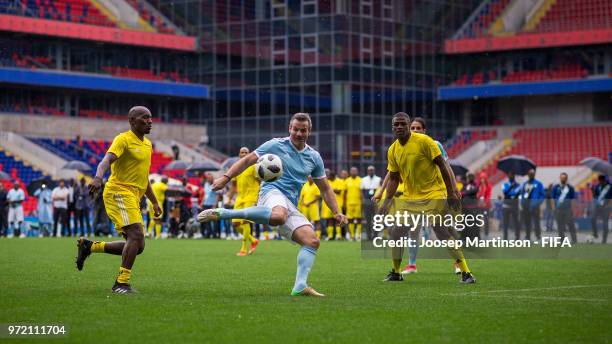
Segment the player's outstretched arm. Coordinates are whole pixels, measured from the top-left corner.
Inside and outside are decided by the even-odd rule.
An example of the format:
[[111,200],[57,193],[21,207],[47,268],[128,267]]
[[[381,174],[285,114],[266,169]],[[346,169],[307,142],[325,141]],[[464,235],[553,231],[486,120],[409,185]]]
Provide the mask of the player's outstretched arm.
[[334,215],[335,220],[342,226],[348,223],[346,216],[340,213],[334,192],[328,181],[326,177],[322,177],[324,178],[314,179],[314,183],[316,184],[320,191],[322,197],[325,202]]
[[110,167],[112,163],[119,158],[113,153],[107,153],[97,167],[96,173],[92,181],[89,186],[89,191],[91,195],[92,195],[100,190],[102,183],[103,176],[104,176]]
[[258,159],[257,155],[253,152],[252,152],[242,158],[232,165],[228,171],[222,176],[216,179],[213,183],[212,187],[214,191],[218,191],[224,188],[227,183],[234,177],[239,175],[247,168],[252,165],[256,163]]

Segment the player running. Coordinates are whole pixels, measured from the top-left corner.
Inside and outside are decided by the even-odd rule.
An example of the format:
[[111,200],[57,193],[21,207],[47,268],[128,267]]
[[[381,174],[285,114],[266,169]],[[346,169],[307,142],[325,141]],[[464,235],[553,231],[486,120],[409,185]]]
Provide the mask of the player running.
[[113,292],[122,294],[136,292],[129,284],[132,269],[136,256],[143,252],[145,246],[143,221],[140,209],[140,200],[144,194],[151,201],[154,211],[154,217],[159,217],[162,212],[148,179],[152,152],[152,144],[144,135],[150,133],[152,125],[152,114],[146,107],[137,106],[130,109],[128,115],[130,130],[122,133],[115,137],[105,156],[98,166],[95,176],[89,186],[90,194],[98,193],[102,184],[102,178],[110,167],[111,175],[104,188],[103,197],[106,212],[115,225],[117,232],[127,240],[109,242],[88,240],[82,237],[78,241],[78,250],[76,262],[78,270],[82,270],[84,262],[91,253],[105,253],[123,256],[118,276],[112,288]]
[[346,189],[346,214],[349,222],[348,226],[349,236],[350,240],[361,239],[362,225],[361,221],[362,217],[362,202],[361,183],[361,179],[358,175],[358,171],[357,167],[350,167],[350,176],[345,179]]
[[198,215],[198,221],[203,222],[237,218],[245,219],[261,224],[268,224],[272,226],[279,226],[283,235],[301,246],[297,258],[297,270],[295,282],[291,295],[318,296],[324,296],[308,286],[307,279],[314,262],[320,242],[315,233],[312,225],[296,208],[300,191],[308,176],[312,176],[314,182],[320,190],[323,198],[333,212],[335,220],[340,224],[347,223],[346,217],[340,213],[334,194],[325,176],[323,160],[317,151],[306,144],[312,128],[312,122],[309,115],[305,113],[297,113],[292,116],[289,125],[289,137],[281,138],[275,138],[266,142],[254,151],[238,161],[221,177],[215,180],[213,190],[220,190],[235,176],[240,174],[248,167],[256,163],[259,157],[269,153],[277,155],[283,162],[283,175],[277,180],[273,182],[263,182],[261,188],[257,206],[238,210],[229,210],[221,208],[205,210]]
[[[410,119],[406,113],[400,112],[394,115],[392,125],[397,140],[388,148],[388,166],[389,176],[386,188],[386,196],[379,210],[381,214],[386,214],[392,203],[394,194],[401,179],[404,183],[405,191],[400,200],[396,201],[395,208],[401,211],[430,214],[443,214],[448,209],[446,202],[452,209],[459,206],[460,195],[456,189],[451,174],[446,167],[439,147],[429,136],[417,133],[411,133],[409,129]],[[461,283],[476,283],[468,267],[461,248],[449,248],[449,252],[461,269]],[[399,273],[402,259],[402,250],[395,247],[392,251],[393,259],[393,270],[386,276],[385,281],[402,281],[404,277]],[[433,223],[433,229],[439,240],[454,240],[458,237],[454,229],[443,227],[441,223]],[[395,228],[392,234],[402,236],[400,228]]]
[[300,195],[300,199],[298,208],[303,215],[312,223],[315,229],[316,234],[319,239],[321,238],[320,216],[319,205],[319,201],[321,200],[321,196],[319,188],[317,187],[312,178],[313,177],[308,176],[308,181],[302,188]]
[[[254,165],[247,168],[239,175],[232,179],[232,185],[228,194],[228,199],[231,200],[235,194],[237,195],[234,204],[233,210],[243,209],[256,206],[260,189],[260,182]],[[252,234],[254,231],[254,223],[241,219],[232,219],[235,230],[243,235],[241,250],[235,255],[240,256],[244,256],[252,254],[255,250],[259,242]],[[241,147],[239,153],[239,157],[242,158],[249,154],[250,150],[246,147]],[[247,253],[247,247],[249,247],[249,251]]]

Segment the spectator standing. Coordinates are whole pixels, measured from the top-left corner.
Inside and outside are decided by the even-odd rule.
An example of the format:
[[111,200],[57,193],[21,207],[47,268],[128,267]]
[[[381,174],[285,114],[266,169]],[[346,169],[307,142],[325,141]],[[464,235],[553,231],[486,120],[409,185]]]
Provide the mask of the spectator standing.
[[485,238],[488,238],[489,234],[489,213],[491,209],[491,198],[492,188],[489,183],[487,174],[484,172],[479,173],[478,193],[477,193],[479,213],[484,216],[484,224],[483,226]]
[[601,219],[603,228],[602,243],[606,243],[609,229],[608,222],[609,224],[610,204],[610,199],[612,199],[612,187],[607,179],[606,175],[599,175],[598,180],[598,184],[592,188],[594,207],[591,222],[593,230],[593,235],[596,239],[598,236],[598,220]]
[[[68,207],[69,191],[65,184],[65,180],[60,180],[58,186],[52,191],[53,213],[53,236],[60,236],[70,235],[70,231],[67,223],[68,221],[67,215],[68,211]],[[62,228],[61,233],[58,233],[57,228],[58,224],[61,224]]]
[[93,206],[93,221],[94,235],[96,236],[109,235],[110,237],[111,233],[110,220],[106,212],[103,200],[103,194],[105,183],[102,183],[101,189],[98,193],[94,195]]
[[[66,187],[69,191],[67,203],[67,210],[66,221],[67,231],[68,235],[76,236],[76,225],[77,219],[76,221],[75,202],[75,191],[76,183],[74,179],[70,179]],[[73,227],[70,226],[73,225]]]
[[81,236],[89,236],[94,234],[91,227],[90,218],[91,200],[89,195],[89,191],[84,178],[80,178],[80,184],[76,186],[74,191],[75,205],[75,228],[78,221],[78,228]]
[[26,233],[21,233],[21,226],[24,220],[23,204],[22,204],[25,199],[25,194],[21,188],[19,182],[15,182],[12,189],[8,192],[7,196],[7,200],[9,205],[8,216],[8,220],[9,228],[13,230],[13,234],[11,236],[18,236],[22,238],[26,236]]
[[503,237],[506,241],[508,238],[508,230],[511,220],[513,223],[513,227],[515,231],[515,238],[516,240],[520,239],[520,232],[519,211],[518,198],[520,194],[521,186],[516,182],[514,172],[508,172],[508,181],[503,184],[502,189],[504,200],[502,210],[502,215]]
[[8,209],[7,192],[5,189],[4,184],[0,182],[0,236],[7,236],[8,228]]
[[[463,207],[462,206],[464,215],[471,215],[476,216],[478,212],[478,201],[477,197],[478,191],[478,186],[475,180],[475,175],[472,173],[466,173],[466,181],[461,190],[462,203]],[[472,226],[461,231],[461,235],[462,239],[468,238],[479,237],[479,231],[476,226]]]
[[364,218],[366,221],[366,227],[365,232],[369,239],[373,238],[372,219],[375,213],[376,209],[376,205],[373,200],[374,195],[381,185],[381,178],[375,174],[375,167],[371,165],[367,167],[367,175],[361,178],[361,187],[363,199],[363,204]]
[[568,176],[564,171],[560,176],[560,183],[553,186],[551,190],[551,199],[554,203],[554,210],[559,236],[563,238],[565,237],[565,229],[569,230],[572,243],[576,243],[577,241],[575,224],[572,209],[572,203],[575,198],[575,190],[573,186],[567,182],[568,180]]
[[523,220],[526,231],[526,239],[531,240],[531,230],[533,226],[535,232],[536,240],[541,240],[540,213],[540,206],[543,202],[545,198],[545,191],[542,183],[535,178],[535,169],[528,170],[528,180],[524,182],[521,188],[521,201]]
[[46,184],[42,184],[40,189],[36,190],[34,196],[38,198],[37,207],[37,212],[39,225],[41,232],[46,236],[50,236],[53,222],[53,214],[52,195],[52,191],[48,188]]
[[[216,208],[219,201],[219,195],[212,189],[212,185],[214,181],[213,175],[207,172],[206,177],[202,187],[204,191],[204,195],[202,203],[202,210]],[[220,223],[217,221],[210,221],[212,222],[201,223],[202,233],[204,237],[213,238],[219,238],[220,234]]]

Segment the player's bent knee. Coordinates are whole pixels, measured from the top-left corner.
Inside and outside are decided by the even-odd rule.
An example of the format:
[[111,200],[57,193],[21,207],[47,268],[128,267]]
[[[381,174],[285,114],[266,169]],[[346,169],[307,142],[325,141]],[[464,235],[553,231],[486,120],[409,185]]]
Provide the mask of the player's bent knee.
[[307,245],[308,246],[313,248],[317,250],[318,250],[320,245],[320,241],[318,237],[317,238],[316,235],[314,237],[309,239]]

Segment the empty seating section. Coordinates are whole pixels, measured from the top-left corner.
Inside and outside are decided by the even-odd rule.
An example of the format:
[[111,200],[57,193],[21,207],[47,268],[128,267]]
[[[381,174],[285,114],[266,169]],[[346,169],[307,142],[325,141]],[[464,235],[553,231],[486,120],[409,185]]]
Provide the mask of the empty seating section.
[[149,70],[143,69],[137,69],[133,68],[112,66],[113,67],[102,67],[102,70],[106,72],[115,76],[148,80],[159,81],[168,81],[181,82],[190,83],[189,79],[186,77],[182,78],[177,72],[162,72],[158,75]]
[[450,158],[455,158],[461,154],[462,152],[466,150],[477,141],[482,141],[494,139],[496,138],[497,134],[496,130],[472,130],[470,131],[463,131],[454,137],[449,141],[445,143],[445,148]]
[[555,2],[538,24],[533,32],[555,32],[585,30],[607,28],[612,27],[612,1],[608,0],[556,0]]
[[487,35],[489,28],[510,2],[510,0],[493,0],[488,2],[480,11],[474,19],[468,25],[458,38],[472,38]]
[[[609,152],[612,151],[612,126],[606,126],[596,127],[587,127],[547,128],[519,129],[513,135],[513,145],[503,156],[514,154],[523,155],[532,160],[538,166],[577,166],[582,159],[589,157],[596,157],[607,160]],[[491,178],[490,183],[494,184],[502,180],[505,176],[496,168],[497,160],[487,166],[484,170]]]
[[[581,79],[588,76],[588,70],[579,64],[562,64],[558,66],[550,69],[538,70],[525,70],[512,72],[503,77],[501,81],[505,83],[530,82],[552,80],[560,80]],[[495,74],[492,70],[487,72],[479,72],[471,74],[465,73],[453,83],[457,86],[486,84],[486,83],[496,80]]]
[[133,8],[137,10],[141,18],[147,22],[159,32],[169,34],[175,34],[175,32],[162,18],[147,10],[144,4],[144,0],[126,0]]
[[[99,26],[116,27],[116,24],[97,9],[92,3],[87,0],[22,0],[20,1],[13,1],[13,8],[16,4],[21,9],[20,13],[14,13],[31,17],[35,17],[45,19],[65,21],[76,23],[96,25]],[[0,2],[0,6],[4,3],[8,1]]]
[[[75,139],[70,140],[66,139],[34,138],[30,138],[30,140],[64,159],[69,161],[74,160],[79,160],[88,163],[95,172],[97,165],[103,158],[111,143],[110,141],[98,140],[81,140],[80,146]],[[152,158],[150,173],[161,173],[166,165],[173,160],[160,152],[154,151]],[[82,151],[77,148],[82,146]]]
[[[43,175],[40,171],[36,170],[20,161],[4,151],[0,148],[0,170],[4,171],[10,175],[12,179],[11,181],[2,180],[2,182],[7,189],[13,187],[13,182],[17,181],[21,184],[21,188],[27,193],[25,190],[26,186],[32,181],[42,177]],[[24,203],[24,210],[26,214],[29,214],[36,209],[36,198],[32,196],[26,196],[26,200]]]

